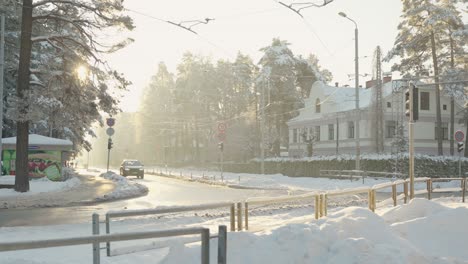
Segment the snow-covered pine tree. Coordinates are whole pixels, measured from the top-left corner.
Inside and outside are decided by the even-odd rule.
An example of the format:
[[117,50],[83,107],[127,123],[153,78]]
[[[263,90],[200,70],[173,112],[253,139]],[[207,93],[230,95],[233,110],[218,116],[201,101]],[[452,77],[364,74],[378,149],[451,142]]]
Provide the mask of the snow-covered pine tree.
[[[98,37],[100,32],[124,29],[130,30],[134,28],[131,18],[123,14],[124,9],[121,0],[111,0],[101,1],[97,0],[81,1],[55,0],[23,0],[22,13],[21,44],[20,48],[17,92],[16,111],[11,111],[10,115],[17,121],[17,172],[15,186],[16,191],[29,191],[27,164],[27,147],[30,121],[37,121],[43,128],[46,123],[50,134],[70,137],[78,146],[91,147],[84,141],[84,136],[90,132],[91,123],[98,121],[102,124],[101,112],[115,114],[117,101],[109,92],[109,86],[124,89],[129,84],[121,75],[111,69],[102,58],[102,54],[116,51],[130,43],[130,39],[110,43]],[[75,70],[80,67],[87,68],[89,75],[85,82],[79,80]],[[50,115],[42,118],[41,113],[46,113]],[[50,99],[42,94],[53,95]],[[48,89],[46,94],[44,89]]]
[[[399,32],[393,48],[387,55],[386,61],[396,57],[402,58],[399,63],[393,65],[392,70],[400,71],[403,74],[410,74],[414,76],[419,76],[425,72],[428,72],[432,62],[434,78],[436,89],[436,120],[437,131],[441,131],[440,87],[439,83],[441,70],[446,59],[442,56],[444,49],[447,50],[447,45],[443,40],[450,32],[448,25],[452,24],[460,20],[460,14],[455,5],[463,1],[451,0],[443,1],[421,0],[402,0],[403,4],[403,9],[402,20],[398,26]],[[443,155],[442,144],[442,137],[438,137],[437,146],[439,155]]]
[[263,88],[266,95],[266,104],[270,104],[265,109],[268,131],[275,130],[272,134],[277,136],[271,142],[274,155],[280,156],[280,145],[287,146],[288,142],[288,132],[286,122],[291,118],[297,115],[297,111],[303,104],[300,91],[296,87],[296,60],[294,55],[288,47],[289,42],[278,39],[273,39],[272,44],[261,49],[264,54],[258,63],[261,70],[256,80],[256,85]]

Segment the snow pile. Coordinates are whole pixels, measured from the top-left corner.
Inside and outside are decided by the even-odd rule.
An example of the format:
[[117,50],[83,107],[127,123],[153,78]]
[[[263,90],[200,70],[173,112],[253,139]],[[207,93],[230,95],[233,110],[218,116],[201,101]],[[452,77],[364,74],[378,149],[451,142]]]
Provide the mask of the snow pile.
[[[460,227],[460,223],[468,222],[468,209],[463,207],[451,209],[435,202],[422,199],[415,199],[411,204],[399,206],[381,216],[363,208],[351,207],[339,211],[317,221],[310,221],[303,224],[291,224],[267,231],[260,234],[254,234],[245,232],[229,233],[228,238],[228,254],[227,258],[229,263],[378,263],[461,263],[468,260],[468,253],[465,249],[464,241],[468,233],[468,229]],[[199,257],[200,248],[196,245],[178,245],[172,247],[169,253],[161,263],[194,263]],[[210,258],[212,262],[216,262],[217,244],[212,242],[210,252]],[[392,222],[399,218],[402,222]]]
[[[71,178],[67,180],[62,182],[52,181],[46,177],[42,177],[44,178],[34,179],[30,180],[30,191],[23,193],[19,193],[11,189],[0,189],[0,197],[4,198],[13,197],[24,196],[28,196],[35,195],[41,193],[57,192],[60,191],[69,190],[76,187],[81,183],[79,179],[75,177],[71,177]],[[14,184],[15,180],[15,176],[0,176],[0,184]]]
[[126,178],[116,174],[110,171],[109,172],[103,173],[99,176],[112,181],[113,181],[116,185],[114,190],[110,193],[104,195],[100,197],[96,198],[96,201],[105,201],[110,200],[127,198],[140,196],[148,193],[148,188],[145,186],[132,181],[130,181]]

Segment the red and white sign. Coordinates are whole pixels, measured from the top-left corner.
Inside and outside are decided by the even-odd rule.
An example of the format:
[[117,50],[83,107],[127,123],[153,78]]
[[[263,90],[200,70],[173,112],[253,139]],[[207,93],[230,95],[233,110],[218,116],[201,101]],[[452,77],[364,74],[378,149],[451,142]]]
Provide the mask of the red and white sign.
[[106,120],[106,124],[110,127],[114,126],[115,122],[115,119],[113,118],[107,118]]
[[218,139],[221,141],[225,141],[226,137],[226,134],[224,133],[219,133],[218,135]]
[[218,123],[218,132],[222,133],[226,131],[226,124],[222,122],[220,123]]
[[463,142],[465,136],[463,132],[464,131],[459,130],[454,133],[454,137],[457,142]]

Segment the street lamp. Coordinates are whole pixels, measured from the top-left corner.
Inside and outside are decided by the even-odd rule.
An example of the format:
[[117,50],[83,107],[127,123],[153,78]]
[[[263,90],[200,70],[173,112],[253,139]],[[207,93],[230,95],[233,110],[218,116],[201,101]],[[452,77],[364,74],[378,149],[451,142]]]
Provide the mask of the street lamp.
[[358,48],[358,30],[357,23],[352,19],[348,17],[345,13],[341,12],[337,13],[343,17],[353,22],[355,26],[355,98],[356,96],[355,106],[357,114],[355,129],[356,129],[356,170],[359,170],[360,168],[360,125],[359,127],[360,121],[359,96],[359,71]]

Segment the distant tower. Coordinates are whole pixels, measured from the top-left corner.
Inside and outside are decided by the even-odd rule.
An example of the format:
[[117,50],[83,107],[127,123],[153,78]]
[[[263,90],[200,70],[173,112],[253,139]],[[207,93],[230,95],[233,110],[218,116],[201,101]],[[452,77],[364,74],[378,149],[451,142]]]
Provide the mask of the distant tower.
[[373,80],[375,80],[372,92],[372,102],[369,110],[373,111],[370,113],[372,122],[372,137],[374,141],[375,152],[380,153],[384,151],[384,123],[383,110],[382,81],[381,58],[381,50],[379,45],[374,52],[373,67]]

